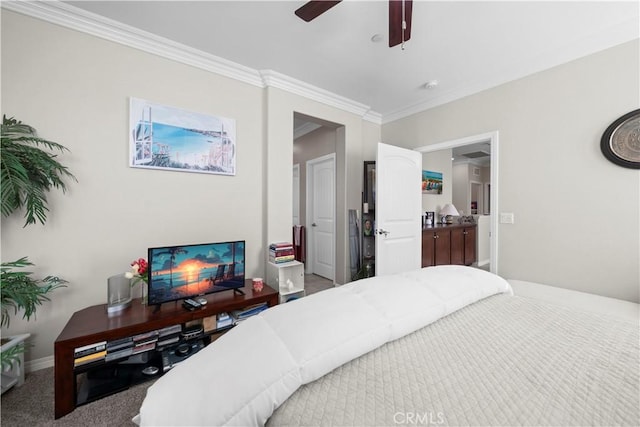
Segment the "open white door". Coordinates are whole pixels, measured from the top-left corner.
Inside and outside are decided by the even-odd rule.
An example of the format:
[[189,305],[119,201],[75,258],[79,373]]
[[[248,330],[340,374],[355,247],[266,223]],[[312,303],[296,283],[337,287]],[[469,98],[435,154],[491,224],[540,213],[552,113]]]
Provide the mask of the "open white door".
[[376,183],[376,261],[376,275],[384,275],[413,270],[421,268],[421,216],[422,206],[421,193],[422,153],[385,144],[379,143],[377,152],[376,169],[377,176]]

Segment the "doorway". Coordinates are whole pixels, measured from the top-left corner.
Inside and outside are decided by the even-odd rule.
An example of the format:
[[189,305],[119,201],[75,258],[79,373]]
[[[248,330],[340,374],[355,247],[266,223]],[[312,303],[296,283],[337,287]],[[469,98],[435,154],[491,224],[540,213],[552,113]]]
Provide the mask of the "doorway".
[[[344,126],[299,113],[294,113],[293,165],[300,165],[294,169],[294,181],[293,213],[298,212],[297,219],[299,224],[304,226],[306,239],[304,262],[306,275],[315,274],[324,278],[329,278],[332,283],[343,283],[346,268],[344,251],[342,247],[342,231],[346,225],[339,212],[343,212],[344,204],[340,202],[345,195],[344,152]],[[327,164],[323,165],[323,161],[332,158],[332,171],[328,179]],[[321,207],[322,211],[313,212],[314,200],[323,199],[323,201],[314,205]],[[326,185],[331,187],[332,193],[327,193]],[[328,220],[329,214],[327,210],[331,211],[332,219]],[[329,227],[332,233],[327,233]]]
[[335,181],[335,152],[306,162],[307,180],[307,195],[306,200],[307,210],[307,247],[308,273],[318,275],[334,281],[335,273]]
[[415,150],[424,153],[434,152],[472,145],[480,143],[488,143],[490,146],[490,184],[486,189],[489,194],[487,198],[485,198],[487,206],[483,206],[483,210],[487,208],[490,202],[491,215],[490,222],[490,239],[489,246],[490,255],[489,259],[491,272],[498,274],[498,211],[498,188],[499,166],[498,156],[499,150],[499,131],[495,131],[487,133],[476,135],[458,139],[416,148]]

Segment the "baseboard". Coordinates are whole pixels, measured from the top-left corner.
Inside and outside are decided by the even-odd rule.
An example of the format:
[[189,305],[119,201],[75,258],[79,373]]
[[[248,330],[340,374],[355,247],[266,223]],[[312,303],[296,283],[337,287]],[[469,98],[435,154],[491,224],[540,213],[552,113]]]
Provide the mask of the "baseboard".
[[489,264],[490,264],[490,259],[485,259],[487,260],[478,261],[477,264],[479,267],[482,266]]
[[54,360],[55,362],[54,355],[50,356],[25,362],[25,373],[36,371],[54,366]]

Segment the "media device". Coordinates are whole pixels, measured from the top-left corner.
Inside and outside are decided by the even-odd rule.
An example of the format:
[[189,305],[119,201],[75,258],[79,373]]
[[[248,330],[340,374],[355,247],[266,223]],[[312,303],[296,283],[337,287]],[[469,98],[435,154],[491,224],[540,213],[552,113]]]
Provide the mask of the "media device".
[[224,242],[148,248],[148,304],[153,305],[159,305],[166,302],[184,299],[194,299],[201,295],[227,290],[237,290],[244,286],[245,276],[245,241]]

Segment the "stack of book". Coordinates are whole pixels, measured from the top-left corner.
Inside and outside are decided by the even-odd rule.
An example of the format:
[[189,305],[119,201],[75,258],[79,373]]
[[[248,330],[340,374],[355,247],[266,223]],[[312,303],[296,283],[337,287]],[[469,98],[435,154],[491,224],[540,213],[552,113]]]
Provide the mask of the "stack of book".
[[234,321],[234,319],[227,313],[220,313],[217,315],[216,328],[216,329],[220,329],[228,327],[233,325]]
[[281,263],[293,261],[295,258],[295,252],[292,243],[286,242],[279,242],[277,243],[272,243],[269,247],[269,261],[276,264]]
[[105,361],[109,361],[113,360],[127,357],[131,355],[133,351],[134,346],[132,337],[127,337],[121,339],[110,341],[108,342],[106,347],[107,351]]
[[235,310],[230,313],[234,319],[234,323],[238,323],[267,309],[269,305],[266,303],[259,304],[253,305],[240,310]]
[[102,341],[95,343],[80,347],[74,349],[74,367],[76,367],[99,361],[104,361],[107,353],[106,347],[107,343],[106,341]]
[[154,330],[149,332],[137,335],[132,337],[133,343],[133,349],[132,354],[136,354],[152,350],[156,348],[156,344],[158,340],[158,331]]
[[159,349],[179,342],[182,330],[181,324],[178,324],[170,326],[158,330],[158,335],[157,348]]

